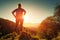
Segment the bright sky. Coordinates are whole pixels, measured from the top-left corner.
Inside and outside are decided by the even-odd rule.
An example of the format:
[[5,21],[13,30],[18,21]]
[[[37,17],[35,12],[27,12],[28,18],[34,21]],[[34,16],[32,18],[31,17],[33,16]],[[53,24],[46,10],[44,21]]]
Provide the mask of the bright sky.
[[17,8],[17,4],[20,3],[22,4],[22,8],[24,8],[25,9],[27,13],[26,12],[26,17],[24,22],[27,23],[39,23],[43,21],[41,20],[43,20],[47,17],[53,15],[55,6],[59,4],[60,2],[60,0],[0,0],[0,17],[3,18],[13,21],[15,21],[15,20],[11,12],[13,12],[11,11]]

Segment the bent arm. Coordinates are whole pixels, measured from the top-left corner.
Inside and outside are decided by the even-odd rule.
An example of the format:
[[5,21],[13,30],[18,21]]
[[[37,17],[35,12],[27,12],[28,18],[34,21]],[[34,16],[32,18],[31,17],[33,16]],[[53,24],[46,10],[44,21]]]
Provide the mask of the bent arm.
[[14,14],[16,11],[16,9],[12,11],[13,16],[16,17],[16,15]]
[[26,14],[26,10],[23,9],[24,13],[24,16]]

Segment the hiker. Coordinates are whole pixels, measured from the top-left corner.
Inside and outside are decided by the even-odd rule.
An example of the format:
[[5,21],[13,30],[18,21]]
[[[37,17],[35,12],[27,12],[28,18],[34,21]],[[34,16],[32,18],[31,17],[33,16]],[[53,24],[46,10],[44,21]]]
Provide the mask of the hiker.
[[[20,30],[22,31],[24,18],[23,17],[26,13],[26,12],[21,6],[21,4],[18,4],[18,8],[12,11],[12,13],[16,20],[16,28],[17,28],[19,24],[20,26]],[[16,29],[15,28],[15,30],[16,30]]]

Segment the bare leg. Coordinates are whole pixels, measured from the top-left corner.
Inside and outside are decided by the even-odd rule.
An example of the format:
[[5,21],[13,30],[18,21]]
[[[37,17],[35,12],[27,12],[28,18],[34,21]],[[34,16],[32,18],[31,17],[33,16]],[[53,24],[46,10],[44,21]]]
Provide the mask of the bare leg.
[[[14,33],[15,32],[17,32],[17,29],[19,22],[16,18],[15,29]],[[16,34],[13,34],[12,40],[14,40],[14,38]]]
[[19,24],[19,20],[16,20],[16,25],[15,30],[16,32]]
[[21,36],[23,29],[23,20],[20,20],[20,29],[19,33]]
[[23,29],[23,18],[20,22],[20,31],[24,30]]

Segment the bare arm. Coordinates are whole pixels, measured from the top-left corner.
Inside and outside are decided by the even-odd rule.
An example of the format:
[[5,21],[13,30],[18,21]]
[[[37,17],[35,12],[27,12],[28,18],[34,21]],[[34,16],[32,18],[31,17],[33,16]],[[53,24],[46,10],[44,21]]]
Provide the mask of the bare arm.
[[26,14],[26,10],[23,9],[24,13],[24,16]]
[[14,14],[16,11],[16,9],[12,11],[13,16],[16,17],[16,15]]

